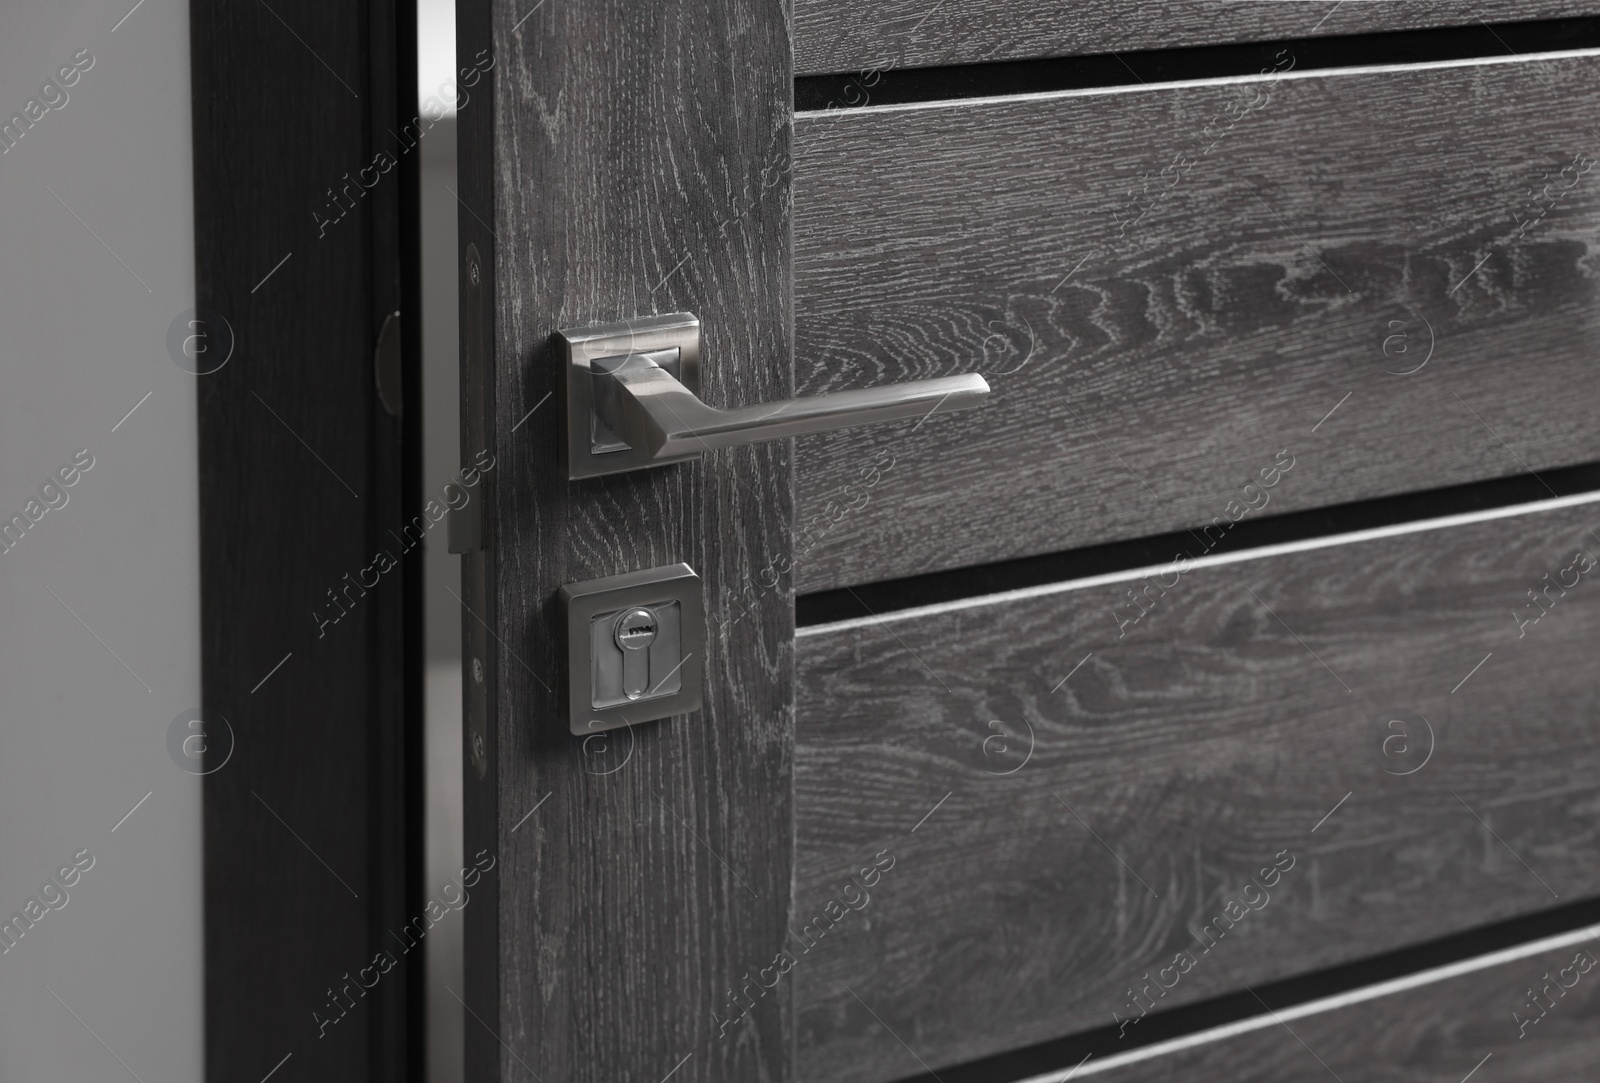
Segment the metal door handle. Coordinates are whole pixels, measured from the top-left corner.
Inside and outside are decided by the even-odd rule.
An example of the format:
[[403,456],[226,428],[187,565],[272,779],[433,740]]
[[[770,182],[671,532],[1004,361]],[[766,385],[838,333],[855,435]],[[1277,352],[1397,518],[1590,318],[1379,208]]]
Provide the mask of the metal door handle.
[[714,448],[828,431],[849,426],[929,415],[978,405],[990,391],[985,379],[973,373],[723,410],[708,405],[658,364],[660,354],[633,354],[610,375],[619,385],[612,403],[613,430],[628,445],[645,448],[653,460],[666,460]]
[[693,458],[706,450],[975,407],[989,395],[990,387],[981,375],[966,374],[728,409],[715,408],[699,399],[699,322],[693,314],[679,314],[559,331],[567,352],[563,369],[566,397],[564,450],[570,480],[645,468]]

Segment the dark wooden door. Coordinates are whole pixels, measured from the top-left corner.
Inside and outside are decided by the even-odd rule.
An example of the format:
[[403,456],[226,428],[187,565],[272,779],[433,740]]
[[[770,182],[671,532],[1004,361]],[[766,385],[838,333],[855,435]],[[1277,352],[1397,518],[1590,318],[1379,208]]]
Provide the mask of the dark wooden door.
[[[690,0],[580,7],[549,0],[476,0],[461,7],[461,58],[487,74],[461,118],[464,462],[487,456],[481,504],[464,518],[468,852],[495,864],[467,919],[470,1079],[850,1081],[1118,1078],[1460,1078],[1492,1058],[1510,1072],[1594,1069],[1593,998],[1545,989],[1538,972],[1595,948],[1600,689],[1592,673],[1600,603],[1588,581],[1600,555],[1593,314],[1600,8],[1589,2],[1329,5],[944,3]],[[994,388],[981,410],[730,449],[658,469],[567,480],[561,330],[677,312],[700,317],[702,398],[731,406],[977,372]],[[563,586],[682,563],[703,579],[702,709],[587,736],[569,731]]]
[[[466,913],[468,1073],[472,1079],[673,1080],[791,1079],[788,987],[761,998],[745,1020],[721,1033],[728,988],[772,961],[787,934],[793,846],[793,605],[789,575],[766,587],[756,577],[790,542],[792,450],[783,442],[714,453],[697,463],[572,483],[561,470],[558,329],[659,313],[694,311],[704,330],[702,389],[708,402],[764,402],[792,393],[788,159],[792,68],[785,7],[738,0],[680,0],[602,5],[474,0],[459,7],[459,56],[488,68],[483,87],[460,114],[464,462],[489,451],[484,544],[464,557],[467,686],[466,853],[493,857],[494,873]],[[709,618],[703,659],[703,710],[586,739],[569,734],[560,698],[565,646],[555,594],[563,585],[684,562],[702,577]],[[718,625],[737,599],[740,619]]]

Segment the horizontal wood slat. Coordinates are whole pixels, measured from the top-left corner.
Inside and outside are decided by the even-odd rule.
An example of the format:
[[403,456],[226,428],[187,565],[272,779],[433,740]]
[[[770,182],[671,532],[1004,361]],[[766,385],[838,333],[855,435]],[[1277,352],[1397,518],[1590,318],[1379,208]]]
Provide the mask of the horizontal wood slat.
[[1107,1083],[1163,1083],[1171,1079],[1226,1080],[1235,1083],[1281,1083],[1285,1080],[1378,1079],[1388,1083],[1424,1083],[1461,1078],[1480,1066],[1486,1079],[1543,1080],[1593,1078],[1600,1066],[1600,948],[1591,933],[1575,942],[1428,984],[1313,1014],[1264,1020],[1261,1028],[1133,1063],[1089,1062],[1076,1077]]
[[1318,507],[1600,459],[1600,429],[1594,425],[1595,273],[1590,253],[1600,222],[1600,173],[1588,172],[1599,152],[1600,58],[1584,56],[1302,76],[1289,69],[1276,78],[799,116],[795,126],[797,390],[812,394],[965,371],[985,372],[995,391],[985,408],[797,441],[797,586],[807,592],[1210,524],[1283,447],[1300,459],[1261,514]]
[[974,63],[1008,59],[1089,54],[1477,24],[1479,20],[1529,20],[1600,13],[1595,0],[1480,0],[1470,5],[1452,0],[1387,0],[1383,3],[1270,3],[1229,0],[1172,0],[1158,4],[1135,0],[1102,0],[1096,3],[1042,3],[1037,0],[957,0],[953,4],[927,0],[893,0],[869,5],[857,0],[796,0],[794,12],[796,71],[802,75]]
[[1593,665],[1600,601],[1600,502],[1585,497],[1456,525],[1204,562],[1145,577],[801,630],[797,651],[795,972],[801,1079],[859,1083],[891,1080],[1055,1038],[1136,1017],[1130,993],[1189,951],[1191,964],[1163,977],[1162,1006],[1190,1003],[1600,894],[1600,675]]

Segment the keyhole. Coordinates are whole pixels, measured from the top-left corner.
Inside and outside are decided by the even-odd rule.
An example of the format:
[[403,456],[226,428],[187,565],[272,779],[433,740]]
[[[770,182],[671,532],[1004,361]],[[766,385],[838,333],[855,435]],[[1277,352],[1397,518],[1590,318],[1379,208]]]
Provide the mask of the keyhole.
[[656,616],[647,609],[636,609],[624,613],[616,625],[614,636],[617,645],[625,651],[637,651],[647,648],[654,640],[657,630]]
[[614,640],[623,653],[622,692],[629,700],[637,699],[647,691],[649,680],[649,647],[656,637],[658,625],[656,616],[650,610],[639,608],[624,612],[615,624]]

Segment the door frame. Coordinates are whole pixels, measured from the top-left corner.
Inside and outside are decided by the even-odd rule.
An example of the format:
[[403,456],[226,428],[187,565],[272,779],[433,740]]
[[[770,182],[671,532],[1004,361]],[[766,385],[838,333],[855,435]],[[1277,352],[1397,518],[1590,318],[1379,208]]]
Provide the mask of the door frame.
[[[227,359],[198,379],[202,702],[208,738],[203,760],[205,1073],[208,1080],[258,1079],[290,1063],[295,1077],[347,1081],[420,1079],[424,1058],[422,956],[389,943],[422,908],[422,557],[400,551],[391,536],[420,512],[421,398],[418,155],[404,153],[394,134],[416,119],[416,1],[190,3],[196,266],[196,333]],[[369,582],[385,547],[400,558]],[[372,966],[387,946],[396,963],[381,973]]]

